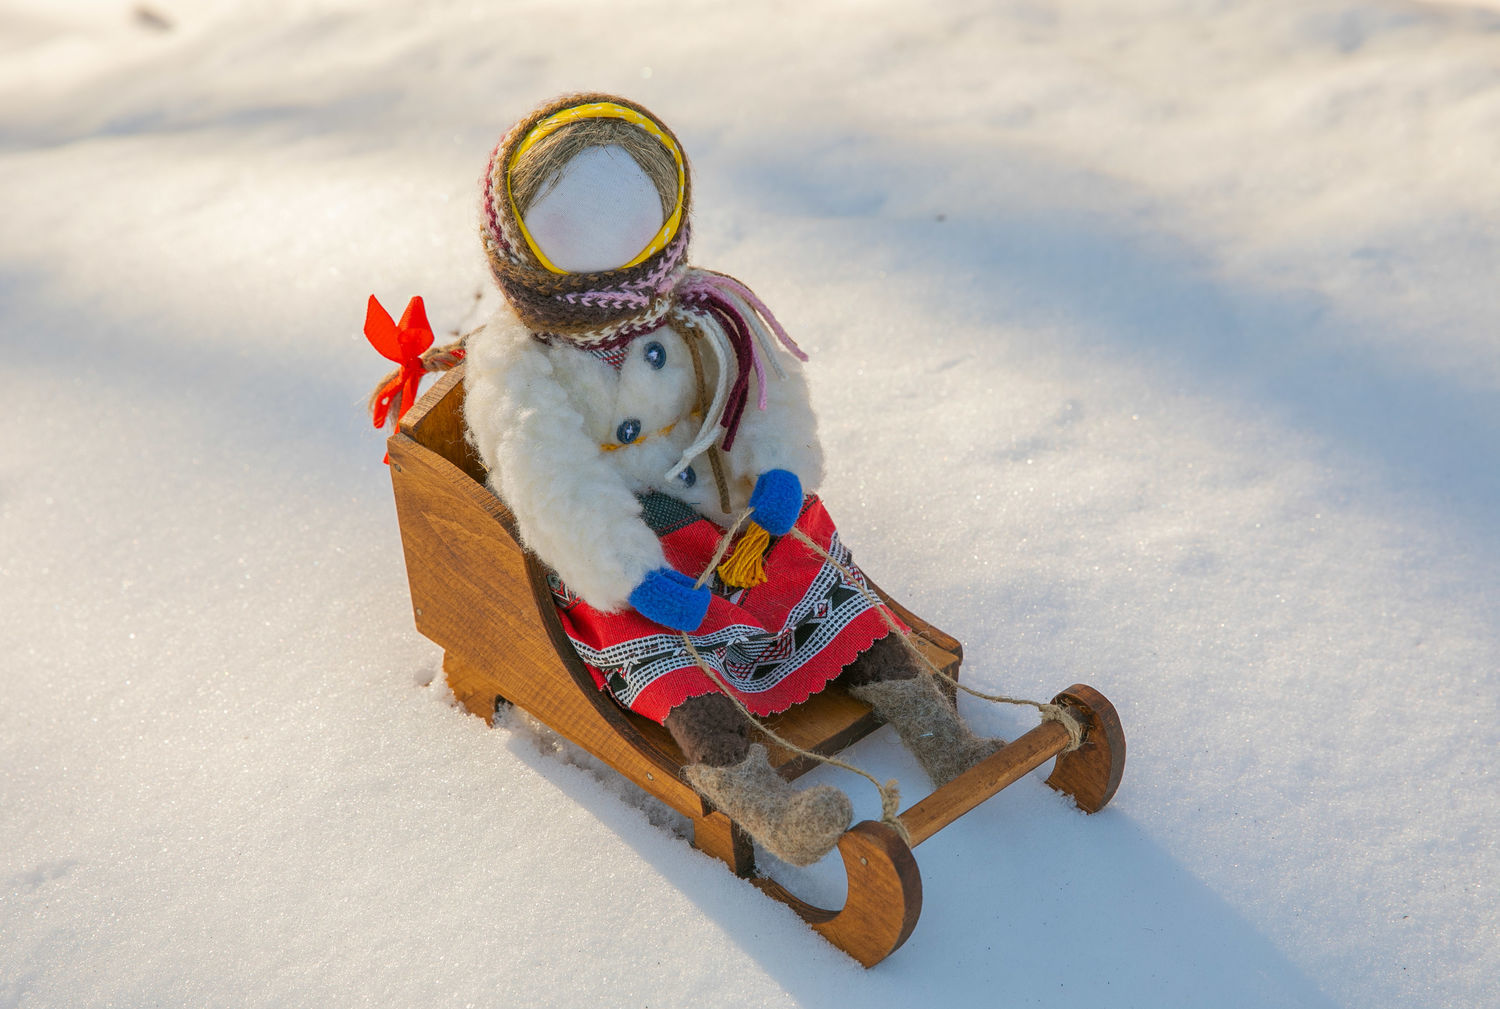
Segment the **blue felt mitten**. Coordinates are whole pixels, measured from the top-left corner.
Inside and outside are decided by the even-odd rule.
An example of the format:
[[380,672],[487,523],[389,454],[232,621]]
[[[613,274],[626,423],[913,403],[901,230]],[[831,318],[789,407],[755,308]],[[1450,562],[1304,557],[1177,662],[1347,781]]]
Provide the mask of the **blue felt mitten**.
[[760,475],[748,503],[753,510],[752,520],[772,535],[783,536],[791,530],[800,514],[803,500],[803,493],[799,478],[789,471],[782,469],[771,469]]
[[629,595],[628,601],[640,614],[652,621],[675,630],[693,632],[702,624],[710,604],[711,594],[707,587],[697,588],[691,578],[669,567],[662,567],[649,573]]

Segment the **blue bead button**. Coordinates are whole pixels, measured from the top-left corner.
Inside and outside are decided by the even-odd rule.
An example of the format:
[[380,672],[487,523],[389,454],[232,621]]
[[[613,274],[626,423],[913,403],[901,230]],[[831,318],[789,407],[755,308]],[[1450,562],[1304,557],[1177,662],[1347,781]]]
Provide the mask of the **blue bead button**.
[[641,422],[637,419],[627,419],[620,424],[616,431],[617,440],[622,444],[630,444],[638,438],[641,432]]
[[660,370],[666,366],[666,352],[664,347],[660,342],[653,341],[644,346],[644,358],[653,369]]
[[697,477],[693,468],[690,465],[678,474],[677,479],[683,483],[685,487],[692,488],[696,483]]

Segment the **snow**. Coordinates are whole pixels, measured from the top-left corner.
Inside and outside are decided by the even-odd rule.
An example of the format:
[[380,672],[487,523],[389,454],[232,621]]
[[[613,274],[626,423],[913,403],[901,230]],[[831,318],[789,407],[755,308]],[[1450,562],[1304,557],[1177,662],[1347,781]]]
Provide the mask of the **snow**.
[[[1500,177],[1500,4],[1362,0],[789,4],[530,4],[269,2],[0,2],[0,380],[9,426],[0,475],[0,1006],[739,1005],[1480,1006],[1492,999],[1500,962],[1500,620]],[[1131,746],[1125,781],[1111,808],[1086,818],[1035,780],[1023,781],[920,847],[924,915],[906,947],[867,972],[676,836],[680,823],[515,716],[492,732],[450,705],[436,649],[414,632],[388,478],[360,402],[385,366],[358,334],[369,293],[396,307],[420,292],[440,329],[468,326],[492,301],[473,227],[474,184],[495,137],[536,100],[581,87],[630,94],[667,119],[695,161],[695,260],[749,282],[806,347],[832,465],[825,496],[862,563],[887,589],[966,643],[966,677],[979,686],[1038,698],[1085,680],[1118,705]],[[857,763],[920,794],[915,764],[882,732],[852,750]],[[976,725],[1013,736],[1029,724],[1024,712],[965,703]],[[836,904],[840,873],[822,866],[780,878]],[[820,770],[870,816],[877,802],[864,782]]]

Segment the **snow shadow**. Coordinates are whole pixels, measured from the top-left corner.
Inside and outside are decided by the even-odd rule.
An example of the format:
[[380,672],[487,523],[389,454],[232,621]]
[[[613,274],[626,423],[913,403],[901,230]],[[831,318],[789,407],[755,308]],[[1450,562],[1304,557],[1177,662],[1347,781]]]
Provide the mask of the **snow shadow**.
[[[936,321],[924,338],[931,364],[972,349],[953,345],[945,356],[943,318],[1002,323],[1070,341],[1061,353],[1120,359],[1152,370],[1164,391],[1188,391],[1232,405],[1236,414],[1258,420],[1264,416],[1368,462],[1394,491],[1418,494],[1446,518],[1466,523],[1492,542],[1500,540],[1500,467],[1476,467],[1473,460],[1500,458],[1500,395],[1441,373],[1419,357],[1424,334],[1386,327],[1396,338],[1373,348],[1358,338],[1368,326],[1322,292],[1292,285],[1275,289],[1232,278],[1205,246],[1165,230],[1173,223],[1158,199],[1119,181],[998,144],[985,150],[990,176],[975,167],[973,151],[872,137],[830,142],[848,126],[765,143],[716,158],[714,171],[728,171],[745,204],[780,207],[790,218],[831,218],[829,234],[848,245],[885,251],[903,293]],[[809,261],[841,251],[831,247],[807,253]]]
[[[576,800],[674,886],[800,1005],[833,1008],[851,1004],[898,1007],[938,1003],[944,996],[1001,1005],[1127,1005],[1138,993],[1150,991],[1153,1007],[1333,1007],[1317,985],[1225,901],[1185,870],[1123,809],[1085,816],[1033,774],[916,849],[924,890],[922,916],[908,944],[868,972],[821,939],[787,909],[733,876],[717,861],[690,850],[687,840],[634,803],[639,794],[610,771],[544,751],[529,731],[503,726],[509,752]],[[888,760],[895,742],[877,736],[863,744],[864,759]],[[579,788],[574,772],[582,768],[602,787]],[[836,853],[815,868],[839,874]]]

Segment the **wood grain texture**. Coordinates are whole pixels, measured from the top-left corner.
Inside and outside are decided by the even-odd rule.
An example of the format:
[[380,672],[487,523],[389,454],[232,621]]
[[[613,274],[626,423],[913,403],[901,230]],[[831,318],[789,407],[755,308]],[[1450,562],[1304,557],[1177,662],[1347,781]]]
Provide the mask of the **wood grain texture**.
[[1047,781],[1048,785],[1073,797],[1079,808],[1090,814],[1102,810],[1111,800],[1121,784],[1126,756],[1126,744],[1122,726],[1115,708],[1105,696],[1088,685],[1074,684],[1056,696],[1053,702],[1065,706],[1084,723],[1086,741],[1080,748],[1061,756]]
[[[921,910],[921,880],[911,848],[1066,747],[1068,734],[1055,722],[1045,722],[902,814],[913,841],[910,846],[885,824],[867,821],[848,830],[838,845],[850,881],[845,906],[836,912],[804,903],[768,877],[755,878],[753,845],[740,827],[710,807],[681,779],[682,753],[664,727],[622,709],[597,686],[569,642],[555,611],[543,566],[520,546],[514,519],[501,501],[484,486],[484,467],[464,438],[463,410],[463,365],[442,377],[414,406],[387,444],[417,628],[445,649],[444,669],[449,686],[465,708],[489,722],[500,700],[516,704],[692,821],[695,845],[792,908],[826,938],[868,967],[894,952],[911,934]],[[1060,759],[1047,783],[1072,795],[1087,811],[1103,808],[1119,785],[1125,750],[1118,717],[1107,700],[1091,688],[1077,684],[1057,697],[1086,722],[1087,744]],[[832,755],[882,724],[869,708],[835,684],[804,703],[766,721],[774,731],[807,750]],[[956,678],[963,658],[961,645],[871,585],[915,633],[918,645],[933,663]],[[773,764],[789,780],[816,763],[768,742]]]
[[[805,702],[782,712],[761,719],[762,724],[772,732],[802,749],[827,756],[835,754],[881,726],[883,722],[867,704],[850,696],[842,685],[835,681]],[[764,742],[771,763],[786,780],[793,780],[817,766],[818,761],[795,753],[758,731],[752,731],[752,738]]]
[[444,374],[424,393],[401,420],[399,431],[452,463],[477,482],[483,484],[486,478],[486,470],[478,455],[468,443],[463,415],[465,363],[461,362]]
[[1046,784],[1073,797],[1081,809],[1090,814],[1104,808],[1119,786],[1124,765],[1124,737],[1118,718],[1108,699],[1089,686],[1076,684],[1054,698],[1054,703],[1065,705],[1084,725],[1084,743],[1079,749],[1065,752],[1072,741],[1068,730],[1058,721],[1046,720],[900,814],[914,847],[1053,757],[1058,760]]
[[1070,742],[1068,731],[1055,721],[1045,721],[958,776],[901,814],[914,848],[946,826],[1061,752]]
[[[513,516],[484,485],[483,467],[463,436],[463,363],[441,377],[408,412],[390,445],[403,537],[432,539],[416,528],[410,537],[406,512],[402,510],[402,491],[435,500],[461,500],[472,514],[476,506],[494,521],[488,528],[478,517],[462,530],[439,514],[424,520],[441,535],[500,538],[488,548],[511,559],[519,552],[541,634],[552,642],[556,660],[606,722],[617,727],[631,744],[679,771],[684,756],[661,725],[622,709],[595,688],[591,675],[574,652],[552,604],[544,569],[534,556],[520,549]],[[772,730],[803,749],[826,755],[834,754],[883,724],[869,708],[836,685],[791,710],[767,720]],[[490,718],[497,696],[514,701],[500,689],[503,678],[499,670],[489,669],[463,648],[435,638],[454,658],[450,687],[471,712]],[[957,677],[963,651],[958,642],[914,614],[871,584],[892,609],[918,633],[918,645],[934,664]],[[816,760],[798,755],[766,739],[772,764],[790,781],[816,766]],[[421,616],[429,607],[418,605],[418,628],[426,635],[432,619]],[[519,607],[517,581],[511,580],[508,600]],[[416,485],[435,484],[435,498],[427,491],[412,491]],[[410,578],[413,546],[407,545]],[[417,567],[424,567],[424,558],[415,558]]]
[[473,666],[466,663],[456,654],[449,652],[444,655],[443,667],[446,681],[457,701],[471,713],[490,724],[501,705],[510,702],[500,691],[503,682],[486,668]]
[[702,815],[702,799],[677,775],[679,768],[643,743],[613,701],[600,698],[596,689],[581,691],[542,621],[522,550],[505,531],[508,517],[497,499],[453,465],[400,433],[388,441],[392,472],[417,628],[448,652],[447,663],[460,671],[465,706],[480,713],[493,710],[494,698],[472,695],[480,687],[517,704],[684,815]]
[[912,933],[922,910],[922,888],[920,874],[911,850],[889,826],[875,821],[862,821],[844,834],[838,845],[848,879],[845,907],[835,912],[803,902],[773,880],[760,878],[753,881],[763,892],[793,908],[815,931],[866,967],[874,966],[901,946]]
[[744,830],[722,813],[716,811],[695,818],[692,822],[693,832],[693,846],[722,861],[738,876],[751,879],[755,874],[755,866],[753,842]]

